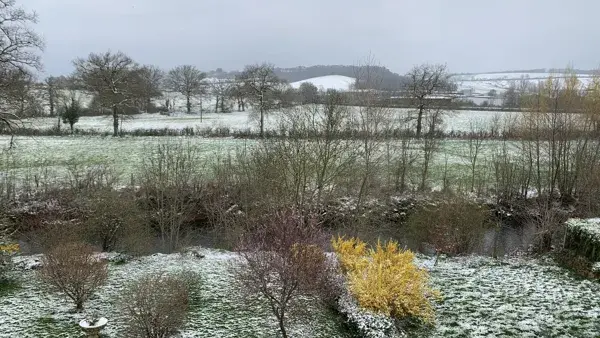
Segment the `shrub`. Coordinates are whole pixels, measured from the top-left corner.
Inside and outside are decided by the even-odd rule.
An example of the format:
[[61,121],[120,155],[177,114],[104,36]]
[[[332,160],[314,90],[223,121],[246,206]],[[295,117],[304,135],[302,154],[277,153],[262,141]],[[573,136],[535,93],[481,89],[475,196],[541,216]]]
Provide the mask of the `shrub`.
[[78,311],[83,310],[83,305],[107,279],[107,263],[97,258],[89,245],[82,243],[69,243],[60,245],[46,253],[42,259],[42,267],[39,273],[41,279],[52,287],[58,291],[63,293],[74,302]]
[[379,241],[375,247],[368,250],[365,243],[358,239],[350,239],[336,238],[332,243],[342,269],[346,276],[350,292],[357,300],[360,307],[398,319],[417,319],[427,323],[433,322],[434,316],[434,309],[430,300],[439,295],[428,286],[428,273],[414,264],[414,254],[410,251],[400,250],[396,242],[390,241],[382,245]]
[[[61,220],[56,220],[50,219],[49,221],[41,220],[39,224],[35,224],[36,228],[29,233],[27,235],[33,247],[37,250],[42,252],[46,252],[61,245],[63,243],[84,242],[85,234],[78,219],[74,219],[69,221]],[[35,221],[41,217],[36,217]]]
[[143,277],[129,285],[125,290],[121,300],[123,309],[127,320],[129,336],[139,338],[165,338],[174,335],[179,327],[184,323],[190,302],[190,294],[195,280],[194,276],[182,273],[178,274],[170,274],[160,273]]
[[190,224],[196,211],[195,201],[201,198],[200,188],[203,181],[202,170],[201,149],[189,143],[180,142],[160,144],[155,148],[150,150],[148,155],[144,159],[139,175],[141,196],[150,217],[150,222],[158,231],[161,244],[163,250],[170,253],[184,246],[185,237],[190,233]]
[[533,250],[538,253],[544,253],[552,250],[558,244],[563,245],[565,237],[565,221],[567,221],[566,213],[560,210],[559,204],[554,205],[543,198],[534,202],[530,211],[530,215],[526,216],[525,220],[529,226],[536,230],[533,239]]
[[145,253],[149,251],[149,243],[152,243],[151,234],[151,230],[146,221],[144,212],[136,203],[135,196],[127,191],[116,191],[111,189],[92,192],[86,200],[87,208],[89,212],[88,216],[84,223],[87,235],[91,241],[101,246],[103,251],[112,251],[116,250],[133,253]]
[[11,269],[12,265],[12,256],[17,253],[18,253],[20,249],[19,244],[13,243],[9,243],[5,241],[0,237],[0,281],[3,281],[6,277],[6,273]]
[[291,312],[300,308],[297,303],[302,299],[319,299],[324,286],[326,275],[327,264],[321,241],[323,236],[320,226],[316,221],[315,217],[305,216],[295,209],[288,209],[267,214],[262,222],[254,228],[245,232],[238,246],[238,251],[242,259],[237,270],[237,279],[245,291],[252,295],[258,295],[266,300],[272,313],[277,319],[282,337],[287,338],[287,322]]
[[449,202],[451,203],[443,202],[438,205],[428,206],[414,212],[407,220],[408,233],[410,237],[420,243],[426,242],[434,246],[438,254],[442,253],[453,255],[470,252],[474,250],[480,242],[483,237],[483,232],[491,225],[490,218],[491,214],[488,208],[464,201],[459,201]]

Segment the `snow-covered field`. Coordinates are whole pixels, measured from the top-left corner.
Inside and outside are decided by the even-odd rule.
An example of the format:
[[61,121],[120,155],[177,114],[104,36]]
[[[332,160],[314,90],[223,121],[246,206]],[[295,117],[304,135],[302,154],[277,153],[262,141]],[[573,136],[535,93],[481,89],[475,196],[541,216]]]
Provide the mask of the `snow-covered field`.
[[[513,258],[502,260],[473,256],[472,257],[442,258],[434,268],[428,258],[420,258],[418,263],[429,267],[433,286],[441,291],[444,300],[436,306],[438,312],[434,330],[422,333],[420,337],[600,337],[600,283],[573,278],[568,272],[543,259]],[[111,265],[108,284],[87,305],[89,310],[108,317],[109,321],[106,331],[109,337],[120,337],[123,320],[118,311],[118,294],[126,283],[142,275],[159,271],[177,271],[181,269],[198,272],[202,275],[201,301],[192,307],[188,322],[179,337],[275,337],[276,324],[264,307],[245,305],[233,281],[230,267],[236,256],[230,252],[201,249],[206,258],[200,259],[180,254],[147,256],[122,265]],[[79,337],[77,325],[84,315],[67,311],[73,306],[57,294],[45,292],[35,277],[35,271],[19,271],[22,288],[0,296],[0,337]],[[346,337],[339,318],[321,308],[314,307],[310,318],[292,324],[292,337]],[[31,262],[35,256],[16,258],[17,262]]]
[[[122,120],[122,125],[121,129],[125,131],[132,131],[138,129],[160,129],[167,128],[180,130],[186,128],[198,129],[227,127],[233,130],[257,129],[258,125],[255,118],[248,112],[233,112],[231,113],[207,113],[202,115],[179,113],[168,116],[159,114],[149,114],[145,113],[141,114],[133,115]],[[113,132],[113,123],[112,116],[84,116],[75,124],[75,128],[86,130],[94,130],[100,132]],[[24,127],[40,129],[48,129],[57,125],[57,118],[44,117],[42,118],[36,118],[24,119],[18,124]],[[275,118],[278,114],[269,114],[265,125],[268,126],[274,125],[271,129],[275,128]],[[68,126],[64,126],[61,128],[68,128]]]
[[[61,182],[69,177],[71,172],[77,172],[85,168],[107,169],[127,184],[130,175],[138,172],[147,154],[155,149],[158,144],[178,143],[189,144],[196,149],[199,163],[215,161],[237,150],[252,145],[256,141],[227,138],[212,138],[208,139],[197,137],[193,138],[173,137],[129,137],[123,138],[74,136],[76,137],[16,137],[12,149],[5,149],[0,154],[0,184],[7,184],[12,181],[17,183],[21,180],[31,182],[35,180],[54,184]],[[9,144],[10,138],[6,136],[0,136],[0,143],[4,149]]]
[[[565,74],[539,73],[528,73],[516,72],[514,73],[485,73],[465,75],[456,75],[452,78],[457,82],[459,90],[472,90],[474,95],[487,95],[490,90],[496,90],[498,94],[502,93],[509,87],[511,83],[517,83],[523,79],[527,79],[534,83],[545,80],[552,76],[555,78],[563,78]],[[584,86],[591,82],[592,76],[588,74],[575,74]]]
[[294,82],[290,84],[293,88],[298,89],[302,83],[311,83],[321,90],[333,89],[341,91],[349,90],[351,86],[355,85],[356,79],[354,78],[345,76],[337,75],[328,75]]
[[[160,144],[179,143],[189,144],[196,149],[199,163],[203,163],[206,170],[210,171],[210,165],[231,155],[235,160],[237,151],[249,151],[259,141],[251,139],[183,137],[125,137],[121,138],[84,136],[62,137],[21,137],[15,137],[13,147],[0,152],[0,185],[20,184],[37,182],[42,185],[46,183],[54,184],[67,179],[73,173],[82,173],[85,168],[107,168],[124,184],[129,183],[132,175],[136,174],[143,164],[144,158]],[[467,179],[470,168],[467,159],[468,148],[467,141],[459,140],[443,140],[430,166],[430,176],[432,185],[436,186],[444,179],[444,173],[447,168],[447,181],[455,185]],[[498,141],[485,141],[480,150],[480,159],[477,169],[482,178],[488,173],[487,160],[491,160],[501,145]],[[416,185],[419,181],[418,171],[409,173],[408,180]],[[0,136],[0,143],[6,148],[10,142],[9,136]],[[395,141],[389,144],[392,149],[400,145]],[[380,151],[387,151],[384,144]],[[418,160],[415,165],[419,165]]]
[[[251,110],[244,112],[220,113],[207,113],[202,115],[179,113],[168,116],[159,114],[137,114],[123,120],[122,130],[129,131],[140,129],[161,129],[165,128],[180,129],[188,127],[196,129],[227,127],[231,130],[258,130],[258,122],[256,116]],[[479,129],[488,129],[496,118],[501,122],[515,117],[522,113],[503,111],[499,112],[459,110],[450,112],[444,116],[443,130],[448,131],[454,131],[467,132],[471,131],[471,125]],[[113,125],[112,116],[83,116],[75,126],[75,128],[86,130],[94,130],[102,132],[112,132]],[[19,124],[25,127],[41,129],[48,129],[57,125],[57,118],[39,118],[23,119]],[[265,129],[278,129],[281,116],[287,112],[274,112],[267,114]],[[389,109],[390,120],[397,121],[409,114],[413,110],[402,108]]]

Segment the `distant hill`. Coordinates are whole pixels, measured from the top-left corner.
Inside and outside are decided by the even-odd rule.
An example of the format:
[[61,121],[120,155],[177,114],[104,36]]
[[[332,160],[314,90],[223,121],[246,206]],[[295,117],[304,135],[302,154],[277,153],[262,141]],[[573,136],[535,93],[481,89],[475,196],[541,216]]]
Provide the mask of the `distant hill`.
[[[291,83],[309,79],[333,75],[344,76],[352,78],[356,78],[359,73],[363,70],[359,67],[347,65],[318,65],[314,66],[301,66],[290,68],[275,68],[275,73],[281,78]],[[373,66],[372,69],[375,75],[381,78],[381,89],[398,89],[404,82],[404,77],[391,71],[385,67],[379,66]],[[220,69],[206,73],[209,77],[224,78],[232,78],[241,72],[233,71],[227,72]]]
[[[345,65],[318,65],[306,67],[302,66],[291,68],[276,68],[275,71],[278,76],[291,83],[308,79],[332,75],[347,76],[345,77],[356,78],[358,74],[360,74],[363,69],[360,67]],[[371,68],[375,74],[382,79],[381,83],[382,89],[398,89],[404,82],[404,77],[392,72],[385,67],[375,66]]]

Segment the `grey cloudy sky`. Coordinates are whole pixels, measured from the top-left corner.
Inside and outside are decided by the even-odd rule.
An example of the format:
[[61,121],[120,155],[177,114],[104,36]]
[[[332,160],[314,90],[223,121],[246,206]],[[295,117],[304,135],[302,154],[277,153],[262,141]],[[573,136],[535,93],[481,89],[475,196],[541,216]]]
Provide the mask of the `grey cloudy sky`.
[[577,68],[597,68],[600,64],[599,42],[600,26],[596,22],[600,1],[592,0],[285,0],[18,0],[24,7],[37,11],[40,21],[36,28],[45,38],[47,47],[43,57],[48,74],[66,74],[72,70],[71,60],[95,52],[122,50],[141,63],[152,64],[167,68],[181,64],[193,64],[205,71],[221,67],[227,70],[242,68],[245,64],[267,61],[281,67],[322,64],[354,64],[371,53],[383,65],[398,73],[405,73],[412,65],[424,62],[447,63],[451,71],[460,72],[532,68],[565,67],[569,62]]

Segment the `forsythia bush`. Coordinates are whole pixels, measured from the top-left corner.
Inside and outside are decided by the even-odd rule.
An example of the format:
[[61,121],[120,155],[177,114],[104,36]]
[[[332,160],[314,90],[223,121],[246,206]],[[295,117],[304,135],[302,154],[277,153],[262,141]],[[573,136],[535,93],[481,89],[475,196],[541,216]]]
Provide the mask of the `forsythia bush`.
[[4,277],[4,273],[10,269],[11,265],[11,260],[12,256],[18,253],[20,249],[19,244],[13,243],[15,244],[6,244],[0,237],[0,280]]
[[378,243],[376,247],[368,249],[366,244],[359,239],[349,239],[337,238],[331,242],[339,260],[341,267],[347,278],[350,291],[357,300],[361,307],[396,318],[413,317],[431,323],[434,318],[434,309],[431,302],[433,298],[439,297],[439,293],[428,286],[428,275],[426,271],[417,267],[414,263],[414,254],[410,251],[401,250],[396,241],[390,241],[384,244]]
[[11,255],[18,252],[20,249],[19,244],[15,243],[11,244],[0,244],[0,251],[2,254]]

